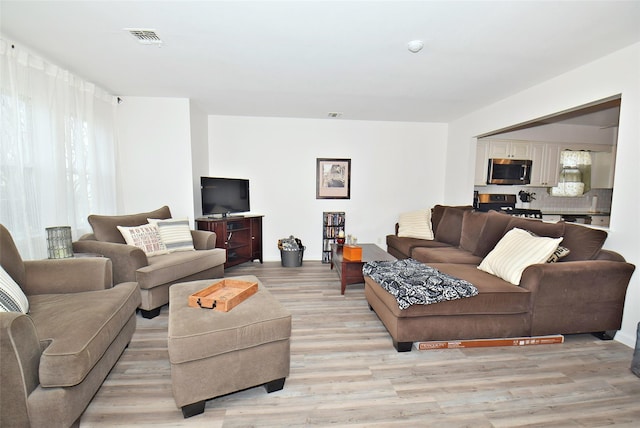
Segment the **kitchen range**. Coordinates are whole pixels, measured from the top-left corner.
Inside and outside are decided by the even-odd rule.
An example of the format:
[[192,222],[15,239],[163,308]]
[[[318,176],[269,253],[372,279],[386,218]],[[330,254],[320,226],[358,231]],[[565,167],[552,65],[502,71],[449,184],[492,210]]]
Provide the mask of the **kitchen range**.
[[[536,209],[516,208],[516,195],[512,194],[478,194],[474,196],[474,208],[480,211],[488,211],[492,210],[504,212],[513,216],[542,219],[542,214],[541,210]],[[527,199],[526,203],[530,202],[530,199]]]
[[[489,211],[491,210],[500,211],[510,215],[529,218],[543,219],[553,221],[563,221],[590,225],[591,224],[599,226],[608,226],[608,213],[588,212],[560,212],[555,209],[543,212],[539,209],[524,208],[535,199],[535,193],[520,191],[518,195],[512,194],[483,194],[476,191],[474,195],[473,207],[479,211]],[[517,209],[516,205],[525,206]],[[521,204],[516,203],[519,199]]]

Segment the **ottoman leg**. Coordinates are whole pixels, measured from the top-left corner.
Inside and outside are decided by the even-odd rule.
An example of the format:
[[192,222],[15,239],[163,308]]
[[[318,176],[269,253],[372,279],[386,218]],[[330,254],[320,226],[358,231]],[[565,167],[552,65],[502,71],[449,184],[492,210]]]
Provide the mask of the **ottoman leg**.
[[187,418],[203,413],[205,408],[205,400],[201,401],[184,406],[180,409],[182,409],[183,417]]
[[264,386],[268,394],[269,393],[277,391],[278,391],[283,389],[285,381],[285,377],[278,379],[265,383]]

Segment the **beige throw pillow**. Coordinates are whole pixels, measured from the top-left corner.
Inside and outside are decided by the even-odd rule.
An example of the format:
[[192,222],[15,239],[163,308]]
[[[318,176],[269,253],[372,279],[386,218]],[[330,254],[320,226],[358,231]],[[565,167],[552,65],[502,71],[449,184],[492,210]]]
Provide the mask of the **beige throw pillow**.
[[545,263],[554,252],[562,240],[562,238],[553,238],[532,236],[529,232],[518,228],[514,228],[505,234],[502,239],[498,242],[492,251],[486,256],[478,267],[481,270],[499,277],[515,285],[519,285],[522,273],[527,267],[534,264]]
[[151,256],[161,254],[167,254],[168,252],[167,248],[161,239],[158,229],[155,225],[149,224],[137,226],[132,227],[118,226],[117,227],[128,245],[139,247],[145,252],[147,256]]
[[431,240],[435,238],[431,226],[431,211],[429,208],[424,210],[417,210],[400,214],[398,224],[399,224],[398,233],[398,237],[407,237]]

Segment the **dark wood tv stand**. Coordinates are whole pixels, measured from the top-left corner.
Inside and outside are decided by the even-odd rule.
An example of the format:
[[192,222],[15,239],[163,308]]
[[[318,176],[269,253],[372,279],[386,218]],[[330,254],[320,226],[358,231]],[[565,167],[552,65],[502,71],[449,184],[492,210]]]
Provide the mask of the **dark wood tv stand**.
[[257,259],[263,264],[262,237],[262,215],[248,215],[246,216],[230,216],[219,218],[200,218],[196,219],[197,230],[202,230],[211,231],[216,233],[216,247],[225,249],[227,254],[227,259],[225,264],[225,268],[237,265],[246,262],[252,261]]

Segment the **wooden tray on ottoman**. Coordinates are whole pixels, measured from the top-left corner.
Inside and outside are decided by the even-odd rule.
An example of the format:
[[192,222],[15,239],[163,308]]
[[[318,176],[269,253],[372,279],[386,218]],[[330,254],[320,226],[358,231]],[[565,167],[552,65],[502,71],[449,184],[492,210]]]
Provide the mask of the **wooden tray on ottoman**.
[[192,307],[208,309],[214,309],[218,311],[228,312],[235,307],[258,291],[258,283],[231,279],[223,279],[189,296],[188,306]]

